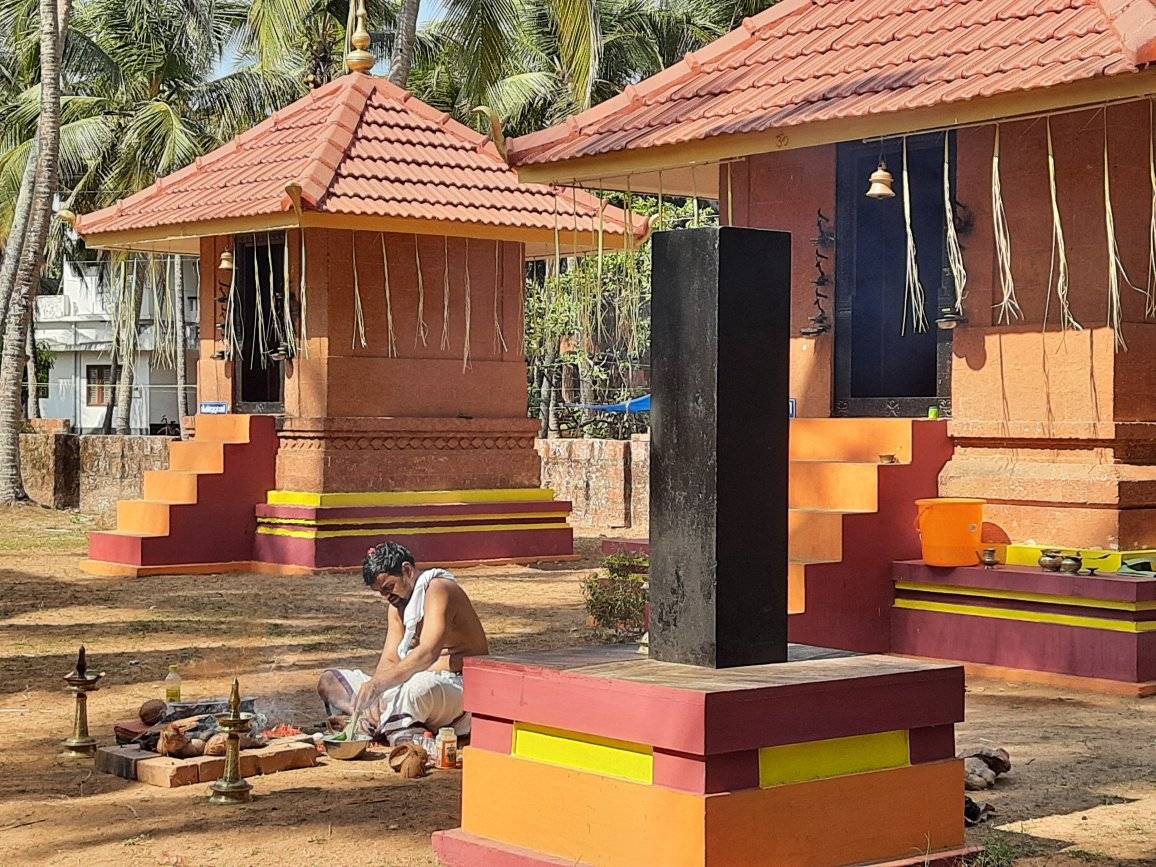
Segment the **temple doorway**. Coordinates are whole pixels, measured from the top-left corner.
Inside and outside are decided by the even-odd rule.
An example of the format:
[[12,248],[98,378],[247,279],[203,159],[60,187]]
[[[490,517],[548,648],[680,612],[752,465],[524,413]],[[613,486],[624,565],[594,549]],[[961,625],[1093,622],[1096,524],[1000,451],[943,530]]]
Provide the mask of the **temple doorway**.
[[[951,332],[936,328],[938,311],[953,298],[950,271],[946,268],[943,133],[907,138],[912,227],[917,249],[918,274],[924,290],[925,332],[913,327],[914,314],[906,295],[906,234],[902,189],[903,139],[841,144],[838,151],[837,215],[835,415],[924,417],[932,404],[949,411]],[[882,159],[894,176],[895,198],[873,199],[865,196],[869,177]]]
[[237,239],[236,256],[236,300],[238,312],[238,336],[239,354],[235,361],[234,399],[236,411],[248,413],[279,413],[284,412],[282,356],[278,351],[283,343],[284,256],[285,249],[282,237],[257,236]]

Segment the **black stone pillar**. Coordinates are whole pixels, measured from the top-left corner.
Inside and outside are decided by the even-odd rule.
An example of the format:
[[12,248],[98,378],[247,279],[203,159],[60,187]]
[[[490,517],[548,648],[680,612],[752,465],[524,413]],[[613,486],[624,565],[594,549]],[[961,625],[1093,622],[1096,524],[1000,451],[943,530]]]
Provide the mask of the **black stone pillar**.
[[652,280],[652,441],[650,486],[651,606],[650,655],[653,659],[720,668],[785,661],[787,652],[788,377],[790,312],[790,234],[730,227],[669,231],[654,236]]

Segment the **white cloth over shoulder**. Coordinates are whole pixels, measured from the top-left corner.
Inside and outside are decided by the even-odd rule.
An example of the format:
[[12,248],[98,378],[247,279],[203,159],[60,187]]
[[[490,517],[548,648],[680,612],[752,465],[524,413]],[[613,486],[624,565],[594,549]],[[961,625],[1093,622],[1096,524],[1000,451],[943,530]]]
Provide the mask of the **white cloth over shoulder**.
[[449,571],[438,568],[432,568],[422,572],[418,577],[415,583],[414,589],[404,609],[403,620],[405,631],[398,647],[398,657],[403,660],[412,649],[414,639],[425,614],[424,610],[426,593],[430,582],[437,578],[444,578],[453,581],[457,580]]

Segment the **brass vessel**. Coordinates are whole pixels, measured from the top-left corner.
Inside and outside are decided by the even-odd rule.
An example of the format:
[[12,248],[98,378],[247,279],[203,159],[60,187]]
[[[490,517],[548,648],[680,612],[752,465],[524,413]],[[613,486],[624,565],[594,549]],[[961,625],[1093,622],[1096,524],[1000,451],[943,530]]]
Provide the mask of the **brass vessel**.
[[1063,556],[1059,549],[1044,549],[1041,553],[1038,562],[1039,566],[1045,571],[1054,572],[1059,572]]

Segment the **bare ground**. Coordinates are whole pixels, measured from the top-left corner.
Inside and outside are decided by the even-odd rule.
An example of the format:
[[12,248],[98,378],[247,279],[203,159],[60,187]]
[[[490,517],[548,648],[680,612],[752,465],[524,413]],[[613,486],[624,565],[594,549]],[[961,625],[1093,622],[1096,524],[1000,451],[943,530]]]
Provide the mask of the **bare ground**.
[[[61,682],[82,642],[106,678],[89,703],[93,733],[110,743],[112,720],[133,715],[141,701],[160,696],[168,664],[179,663],[187,696],[223,695],[234,674],[277,720],[301,724],[321,715],[313,687],[323,667],[371,666],[384,636],[380,604],[348,573],[303,579],[248,575],[100,580],[78,571],[88,522],[81,516],[26,507],[0,511],[0,864],[326,865],[340,863],[410,867],[435,864],[428,835],[458,824],[460,776],[444,771],[419,781],[403,782],[380,761],[340,762],[256,779],[254,804],[238,808],[210,808],[202,785],[165,790],[94,773],[90,763],[58,759],[59,741],[69,733],[72,703]],[[1156,864],[1156,702],[978,681],[970,685],[967,722],[959,728],[959,746],[1003,745],[1012,753],[1014,769],[987,798],[1000,813],[991,824],[969,832],[971,840],[989,846],[985,864]],[[598,639],[584,627],[579,580],[595,566],[593,561],[551,568],[487,567],[458,574],[482,614],[496,652],[564,646]]]

